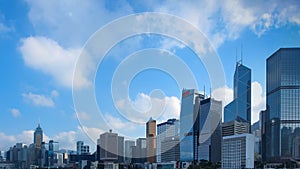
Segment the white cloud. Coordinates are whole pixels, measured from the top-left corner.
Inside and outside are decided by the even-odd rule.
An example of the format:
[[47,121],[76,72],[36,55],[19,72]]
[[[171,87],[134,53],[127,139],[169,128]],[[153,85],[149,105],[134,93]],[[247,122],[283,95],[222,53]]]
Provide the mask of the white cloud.
[[135,99],[131,101],[123,99],[116,102],[116,105],[122,115],[123,114],[130,122],[130,120],[134,123],[139,123],[143,124],[147,121],[148,121],[150,117],[152,117],[157,120],[161,121],[165,121],[170,118],[179,118],[180,110],[180,100],[176,97],[173,96],[171,97],[166,96],[162,98],[152,97],[143,93],[138,93]]
[[74,1],[62,0],[58,2],[50,1],[44,1],[26,0],[29,7],[28,17],[35,29],[38,34],[43,34],[47,31],[47,35],[61,43],[65,44],[69,46],[79,46],[83,45],[86,40],[98,29],[105,24],[119,17],[132,13],[132,9],[129,4],[125,1],[119,2],[112,5],[113,9],[109,10],[107,8],[107,2],[94,0],[88,1],[80,1],[76,0]]
[[38,94],[34,94],[30,92],[28,93],[23,93],[22,95],[24,99],[28,101],[37,106],[50,107],[54,107],[55,104],[52,98],[50,97],[49,97],[42,95]]
[[21,42],[20,50],[24,61],[27,66],[32,68],[43,72],[48,75],[52,76],[55,81],[59,84],[66,87],[72,87],[73,74],[75,66],[76,60],[80,53],[80,49],[75,49],[71,48],[69,49],[65,49],[59,45],[56,41],[43,37],[27,37],[29,38],[22,39]]
[[13,117],[17,117],[21,116],[21,112],[17,109],[16,108],[12,108],[10,111],[13,116]]
[[119,130],[131,130],[131,131],[135,129],[136,126],[135,125],[137,124],[129,122],[124,122],[126,121],[122,120],[119,118],[113,116],[108,113],[107,113],[104,115],[107,122],[109,126],[110,126],[114,129]]
[[266,97],[263,91],[262,85],[259,82],[255,81],[256,82],[252,82],[252,100],[252,122],[255,122],[259,120],[259,114],[261,110],[265,110],[266,102]]

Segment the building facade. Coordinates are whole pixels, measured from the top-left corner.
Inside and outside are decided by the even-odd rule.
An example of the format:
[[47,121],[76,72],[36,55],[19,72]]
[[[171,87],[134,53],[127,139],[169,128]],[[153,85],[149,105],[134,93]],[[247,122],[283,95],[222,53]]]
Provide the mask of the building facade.
[[38,126],[35,131],[34,134],[34,143],[36,146],[36,148],[41,148],[41,147],[43,140],[43,131],[41,127],[40,128],[40,124],[38,124]]
[[202,160],[206,160],[210,162],[216,163],[221,161],[221,153],[222,131],[221,125],[222,115],[222,103],[221,101],[217,101],[211,98],[203,99],[200,103],[199,124],[199,136],[198,157],[198,161]]
[[254,168],[254,136],[251,134],[245,133],[243,134],[228,136],[223,137],[222,156],[222,169],[238,169],[245,168],[249,169]]
[[237,62],[236,65],[236,69],[234,75],[234,82],[233,80],[234,88],[234,100],[224,107],[224,122],[229,122],[235,120],[241,121],[245,121],[249,123],[250,126],[251,124],[251,69],[250,69],[239,62]]
[[[162,161],[161,156],[164,151],[162,151],[162,143],[166,138],[171,137],[175,138],[179,137],[180,133],[180,131],[179,127],[180,123],[179,120],[175,119],[170,119],[165,122],[161,123],[157,125],[157,133],[156,142],[157,146],[156,153],[156,161],[159,162],[169,162],[164,160],[163,159]],[[180,152],[176,153],[179,154],[179,153]],[[178,149],[179,151],[179,148]]]
[[100,159],[101,161],[110,162],[114,162],[118,160],[118,135],[117,133],[113,133],[112,130],[109,130],[109,132],[106,132],[100,135],[100,137],[97,142],[100,148]]
[[235,135],[239,134],[248,133],[249,129],[249,123],[245,122],[242,122],[234,120],[235,121],[226,122],[222,123],[222,134],[223,138],[225,136]]
[[136,146],[135,145],[135,141],[130,140],[126,140],[125,143],[125,163],[129,164],[130,162],[131,164],[132,152],[132,147]]
[[89,146],[88,145],[84,145],[84,142],[82,141],[77,141],[76,147],[77,151],[78,156],[79,155],[86,154],[90,154]]
[[151,117],[148,122],[146,124],[146,135],[147,147],[146,145],[147,151],[147,162],[151,163],[155,163],[156,161],[156,120],[153,120]]
[[132,158],[131,162],[134,163],[143,163],[147,161],[147,149],[146,147],[147,143],[146,138],[138,138],[136,141],[136,146],[132,146]]
[[263,159],[269,162],[291,160],[297,159],[298,158],[293,156],[293,146],[297,137],[300,133],[300,62],[300,48],[280,48],[266,60],[266,82],[267,97],[266,112],[263,125],[263,144],[265,147],[262,154],[264,155]]
[[199,132],[199,119],[198,117],[200,105],[200,101],[204,99],[204,95],[201,94],[197,91],[193,89],[183,89],[182,94],[181,104],[180,119],[180,160],[183,161],[193,161],[198,160],[198,152]]

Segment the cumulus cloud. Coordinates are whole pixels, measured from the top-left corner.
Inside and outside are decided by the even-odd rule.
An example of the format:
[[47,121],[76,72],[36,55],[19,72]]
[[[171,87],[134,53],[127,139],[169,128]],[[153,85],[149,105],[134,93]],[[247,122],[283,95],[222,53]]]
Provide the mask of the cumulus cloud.
[[165,121],[170,118],[179,118],[180,110],[180,100],[176,97],[173,96],[171,97],[166,96],[162,98],[152,97],[146,94],[142,93],[138,93],[135,99],[131,101],[127,99],[123,99],[116,102],[116,105],[120,112],[122,114],[130,121],[143,124],[148,121],[150,117],[152,117],[157,120],[161,121]]
[[13,116],[13,117],[17,117],[21,116],[21,111],[20,113],[19,109],[13,108],[11,109],[10,110],[10,111]]
[[262,85],[259,82],[255,81],[256,82],[252,82],[252,100],[252,122],[255,122],[259,120],[259,115],[260,111],[265,110],[266,102],[266,96],[264,92],[263,91]]
[[36,106],[49,107],[54,107],[55,105],[55,104],[52,98],[50,97],[45,96],[40,94],[35,94],[30,92],[28,93],[23,93],[22,95],[25,100],[31,103]]
[[59,45],[56,41],[45,37],[29,37],[21,40],[20,50],[24,61],[27,66],[37,70],[41,71],[46,74],[49,75],[59,84],[66,87],[72,87],[73,74],[77,57],[80,53],[80,49],[75,49],[71,48],[69,49],[65,49]]

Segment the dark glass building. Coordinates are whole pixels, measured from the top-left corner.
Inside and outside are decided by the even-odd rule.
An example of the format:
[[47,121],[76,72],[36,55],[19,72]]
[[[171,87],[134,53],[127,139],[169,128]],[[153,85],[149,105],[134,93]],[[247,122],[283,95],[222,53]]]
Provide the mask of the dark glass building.
[[250,69],[239,62],[237,62],[236,65],[236,69],[234,75],[234,100],[224,107],[224,122],[229,122],[235,120],[240,121],[247,122],[251,125],[251,69]]
[[266,107],[267,109],[263,116],[263,129],[262,134],[263,144],[263,159],[268,162],[275,162],[289,160],[293,160],[297,154],[293,153],[295,149],[300,149],[300,147],[294,147],[293,144],[294,140],[300,133],[300,48],[280,48],[267,59],[266,68],[267,74],[266,72],[267,103]]
[[221,149],[222,133],[221,129],[222,109],[222,103],[221,101],[217,101],[211,98],[206,98],[208,99],[205,99],[200,102],[199,125],[199,136],[198,157],[198,161],[205,160],[215,163],[221,161]]

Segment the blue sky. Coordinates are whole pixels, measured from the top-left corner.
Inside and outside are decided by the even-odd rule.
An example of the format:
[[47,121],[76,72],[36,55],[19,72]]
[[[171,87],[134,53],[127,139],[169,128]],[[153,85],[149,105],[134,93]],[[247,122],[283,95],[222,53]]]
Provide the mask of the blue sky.
[[[210,1],[187,1],[183,2],[165,1],[148,1],[144,2],[126,1],[71,1],[67,0],[57,1],[39,1],[28,0],[24,1],[0,1],[0,74],[2,78],[0,92],[0,150],[6,150],[16,142],[23,142],[28,144],[33,141],[32,134],[39,120],[45,134],[45,140],[53,139],[59,141],[61,148],[75,149],[75,141],[82,140],[93,146],[100,133],[110,128],[129,138],[143,137],[145,128],[142,123],[151,116],[158,117],[160,123],[168,118],[179,117],[180,105],[180,87],[177,83],[181,78],[158,69],[148,69],[137,72],[133,79],[128,84],[130,101],[120,97],[113,101],[111,90],[114,75],[117,71],[117,67],[128,61],[129,66],[142,64],[134,61],[135,57],[142,57],[144,49],[171,51],[157,55],[162,58],[170,54],[176,55],[179,63],[184,63],[194,75],[201,92],[206,85],[206,93],[209,93],[210,83],[210,78],[203,63],[193,51],[178,40],[155,34],[145,34],[128,37],[111,48],[97,68],[95,79],[95,95],[100,112],[79,111],[73,103],[72,82],[76,62],[90,37],[99,29],[106,26],[111,22],[123,16],[145,12],[156,12],[173,15],[182,18],[197,28],[207,39],[214,48],[223,66],[227,85],[213,89],[212,93],[215,98],[223,100],[224,105],[232,100],[232,81],[236,59],[236,49],[240,59],[242,44],[243,63],[252,69],[252,116],[253,122],[257,120],[259,111],[265,108],[265,59],[281,47],[300,47],[300,3],[296,1],[230,1],[224,2]],[[125,25],[113,31],[118,32],[123,29],[130,29],[130,25]],[[141,54],[133,55],[138,50]],[[83,71],[82,78],[86,75]],[[165,29],[173,29],[171,26]],[[165,109],[161,110],[162,105]]]

